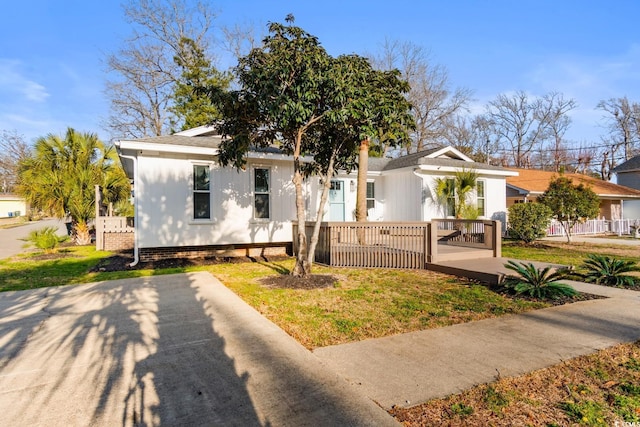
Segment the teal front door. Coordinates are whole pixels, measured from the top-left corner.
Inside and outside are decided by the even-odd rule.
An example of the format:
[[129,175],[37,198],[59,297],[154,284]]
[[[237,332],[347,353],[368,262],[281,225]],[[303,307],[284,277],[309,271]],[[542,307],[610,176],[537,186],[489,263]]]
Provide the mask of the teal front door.
[[332,180],[329,195],[329,221],[345,221],[345,213],[344,190],[344,181]]

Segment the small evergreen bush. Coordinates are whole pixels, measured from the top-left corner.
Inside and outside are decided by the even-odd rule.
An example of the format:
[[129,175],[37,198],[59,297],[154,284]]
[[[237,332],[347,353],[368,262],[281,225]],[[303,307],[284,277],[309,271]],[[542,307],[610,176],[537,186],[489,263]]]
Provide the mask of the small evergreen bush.
[[552,215],[552,211],[545,205],[538,203],[517,203],[508,208],[509,214],[508,220],[509,222],[509,236],[522,241],[526,243],[530,243],[546,235],[546,231],[549,225]]

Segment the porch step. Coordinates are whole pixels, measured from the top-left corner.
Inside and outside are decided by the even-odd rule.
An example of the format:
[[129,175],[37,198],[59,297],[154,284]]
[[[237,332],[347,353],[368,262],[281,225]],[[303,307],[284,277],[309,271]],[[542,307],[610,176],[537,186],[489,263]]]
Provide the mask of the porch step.
[[493,258],[493,250],[482,249],[462,248],[458,247],[453,251],[442,251],[442,245],[439,245],[438,252],[437,256],[438,262],[455,261],[471,260],[481,258]]
[[455,262],[450,264],[446,261],[440,261],[437,263],[426,263],[426,269],[446,274],[454,275],[460,277],[464,277],[472,280],[476,280],[491,285],[498,285],[501,281],[504,275],[499,272],[480,271],[472,266],[467,267],[463,267],[463,264],[458,260],[449,260]]

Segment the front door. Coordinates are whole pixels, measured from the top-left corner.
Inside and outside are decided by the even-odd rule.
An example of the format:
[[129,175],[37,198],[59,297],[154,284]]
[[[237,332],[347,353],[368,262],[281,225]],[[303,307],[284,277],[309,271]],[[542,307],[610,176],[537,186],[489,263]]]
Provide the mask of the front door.
[[329,195],[329,221],[345,221],[345,213],[344,190],[344,181],[332,180]]

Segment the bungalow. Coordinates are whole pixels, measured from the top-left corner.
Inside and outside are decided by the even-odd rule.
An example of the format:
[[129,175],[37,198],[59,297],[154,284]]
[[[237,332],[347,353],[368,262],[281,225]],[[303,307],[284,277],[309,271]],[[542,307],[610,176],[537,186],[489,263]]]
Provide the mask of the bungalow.
[[[623,201],[630,200],[640,200],[640,190],[638,190],[598,179],[587,175],[572,173],[566,173],[562,175],[571,179],[575,184],[583,183],[591,188],[600,198],[600,218],[608,220],[616,220],[624,218],[623,213]],[[554,172],[529,169],[511,169],[517,172],[518,176],[509,176],[506,180],[506,186],[507,208],[516,203],[536,201],[538,196],[545,192],[552,178],[557,177],[558,173]]]
[[[623,185],[640,191],[640,154],[615,167],[612,171],[616,179],[617,184]],[[623,215],[623,219],[640,219],[640,200],[629,200],[624,203]]]
[[[295,218],[295,191],[292,183],[293,165],[290,157],[274,147],[250,151],[245,169],[239,171],[231,167],[223,167],[217,162],[221,138],[212,127],[202,127],[166,136],[117,141],[115,145],[126,173],[134,181],[135,225],[135,252],[143,260],[177,256],[199,256],[241,250],[249,253],[257,248],[263,251],[281,250],[292,246],[292,222]],[[434,190],[436,177],[454,177],[455,172],[464,169],[474,169],[480,175],[474,196],[481,218],[504,219],[506,210],[505,195],[505,178],[518,173],[498,167],[477,163],[452,147],[439,147],[394,159],[369,159],[367,190],[367,204],[370,221],[427,221],[445,216],[448,212],[436,199]],[[339,172],[332,180],[330,194],[323,218],[332,221],[353,221],[356,196],[356,173]],[[305,203],[309,220],[315,219],[321,188],[319,178],[311,177],[304,185]]]

